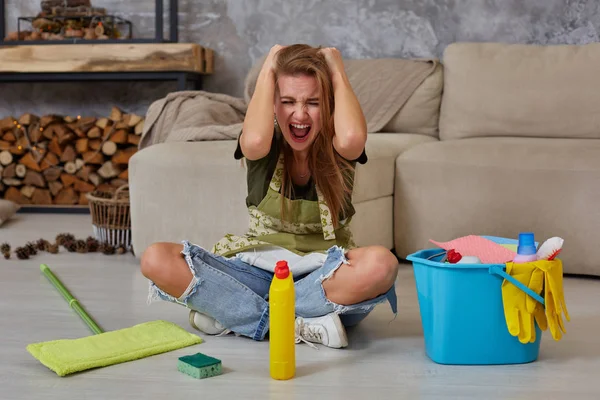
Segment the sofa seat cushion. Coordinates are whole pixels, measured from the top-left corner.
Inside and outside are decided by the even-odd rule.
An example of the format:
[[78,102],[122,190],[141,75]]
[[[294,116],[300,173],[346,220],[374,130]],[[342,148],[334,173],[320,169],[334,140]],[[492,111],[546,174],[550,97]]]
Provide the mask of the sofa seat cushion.
[[358,203],[383,197],[392,195],[394,190],[394,179],[396,158],[403,152],[417,145],[424,143],[437,141],[438,140],[428,135],[409,134],[371,133],[368,136],[366,148],[366,153],[369,161],[365,164],[357,164],[353,197],[353,202]]
[[429,239],[444,241],[470,234],[495,235],[516,238],[520,231],[533,231],[539,242],[556,235],[566,239],[563,257],[565,272],[600,275],[600,248],[597,244],[597,231],[600,224],[600,208],[597,203],[600,196],[600,140],[586,139],[490,138],[467,139],[423,144],[404,153],[398,159],[396,169],[395,210],[395,247],[402,257],[424,247],[433,247]]

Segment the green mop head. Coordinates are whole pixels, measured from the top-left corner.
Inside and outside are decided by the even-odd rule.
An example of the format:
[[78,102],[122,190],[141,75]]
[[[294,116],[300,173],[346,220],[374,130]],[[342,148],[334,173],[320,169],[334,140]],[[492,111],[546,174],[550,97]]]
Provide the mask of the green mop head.
[[195,353],[197,354],[179,357],[177,366],[179,371],[198,379],[202,379],[222,374],[222,369],[221,360],[199,353]]

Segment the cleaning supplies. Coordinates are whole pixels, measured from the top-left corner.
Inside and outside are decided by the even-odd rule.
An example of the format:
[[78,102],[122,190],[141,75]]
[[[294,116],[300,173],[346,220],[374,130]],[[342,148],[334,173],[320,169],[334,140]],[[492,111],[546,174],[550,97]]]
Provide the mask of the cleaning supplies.
[[84,309],[46,264],[41,264],[40,270],[60,293],[95,335],[82,338],[58,340],[29,344],[26,348],[31,355],[58,375],[62,376],[90,369],[102,367],[134,360],[202,343],[202,338],[188,332],[179,326],[170,322],[160,320],[139,324],[132,327],[108,332],[104,332],[88,313]]
[[143,323],[131,327],[76,339],[64,339],[27,345],[27,351],[44,365],[60,376],[95,368],[127,362],[201,343],[202,339],[171,322],[159,320]]
[[512,261],[515,263],[524,263],[538,260],[536,247],[535,245],[534,234],[530,232],[520,232],[519,235],[519,242],[517,250],[517,254]]
[[269,292],[269,330],[270,352],[270,373],[272,378],[278,380],[288,380],[295,376],[295,291],[293,277],[288,265],[287,261],[277,261],[275,269],[275,274],[272,281]]
[[559,254],[562,250],[564,242],[563,238],[557,237],[553,237],[546,240],[539,248],[537,252],[537,258],[540,260],[547,260],[551,261],[555,259]]
[[222,365],[221,360],[211,357],[201,353],[196,353],[196,354],[179,357],[177,365],[178,370],[183,373],[191,376],[197,379],[204,379],[210,377],[217,376],[222,374]]

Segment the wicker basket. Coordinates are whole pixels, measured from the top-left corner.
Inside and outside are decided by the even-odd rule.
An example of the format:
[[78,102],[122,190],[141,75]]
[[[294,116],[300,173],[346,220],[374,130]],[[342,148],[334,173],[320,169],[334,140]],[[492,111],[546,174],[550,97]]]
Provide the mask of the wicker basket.
[[92,220],[94,234],[97,240],[110,244],[115,247],[123,247],[128,251],[131,246],[131,225],[130,212],[129,185],[123,185],[114,192],[107,192],[97,190],[87,194]]

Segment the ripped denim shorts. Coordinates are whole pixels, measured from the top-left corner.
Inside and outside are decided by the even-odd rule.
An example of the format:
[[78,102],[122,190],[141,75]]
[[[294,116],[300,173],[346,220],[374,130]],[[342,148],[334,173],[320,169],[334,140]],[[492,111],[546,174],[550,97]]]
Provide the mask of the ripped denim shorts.
[[[180,304],[189,308],[211,316],[232,332],[258,340],[264,339],[269,327],[269,310],[268,295],[273,273],[250,265],[236,257],[226,258],[215,255],[196,245],[184,240],[182,253],[192,273],[193,277],[188,287],[180,297],[176,298],[166,293],[150,281],[150,299],[160,299]],[[322,282],[332,275],[342,264],[347,262],[344,250],[336,245],[328,250],[326,260],[322,266],[306,275],[295,277],[296,316],[307,318],[323,316],[334,312],[339,314],[344,326],[356,325],[362,320],[379,304],[388,300],[395,315],[397,311],[397,300],[394,285],[388,292],[373,299],[351,305],[340,305],[332,302],[326,298]]]

